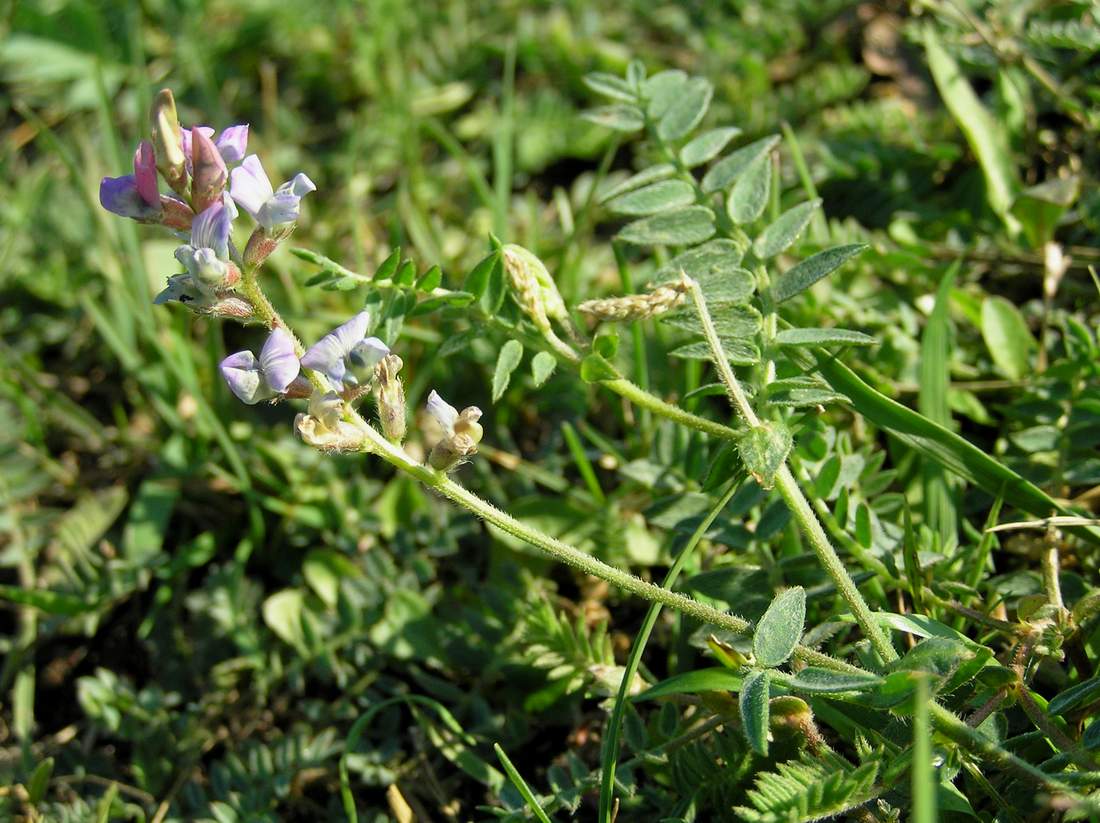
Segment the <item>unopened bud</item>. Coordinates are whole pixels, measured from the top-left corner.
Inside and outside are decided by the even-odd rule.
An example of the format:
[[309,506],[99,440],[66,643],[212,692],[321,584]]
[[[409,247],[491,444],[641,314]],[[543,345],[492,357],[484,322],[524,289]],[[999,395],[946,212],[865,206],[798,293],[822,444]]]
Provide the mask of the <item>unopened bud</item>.
[[204,211],[207,207],[220,200],[228,179],[228,170],[220,152],[211,139],[198,128],[193,128],[191,132],[192,174],[192,206],[197,213]]
[[263,226],[257,226],[247,242],[243,255],[243,259],[247,268],[254,269],[260,266],[276,249],[281,241],[290,232],[270,234]]
[[162,89],[156,96],[151,111],[152,136],[158,170],[172,189],[181,194],[186,194],[188,183],[186,163],[182,148],[181,129],[172,92],[168,89]]
[[203,306],[199,312],[216,318],[244,320],[250,319],[253,315],[253,308],[250,303],[240,298],[231,296],[218,299],[211,303]]
[[586,301],[577,306],[578,311],[599,320],[610,321],[638,320],[652,317],[665,313],[683,302],[686,290],[683,284],[676,282],[658,286],[646,294],[630,295],[614,298],[599,299]]
[[191,207],[182,201],[172,196],[161,194],[160,198],[161,210],[161,223],[171,229],[185,232],[189,232],[195,215]]
[[403,365],[402,360],[397,355],[389,354],[376,367],[376,388],[380,422],[384,435],[393,442],[400,443],[406,434],[406,409],[405,394],[399,372]]
[[568,321],[568,312],[554,281],[546,267],[538,257],[528,250],[515,244],[503,246],[502,254],[504,267],[518,303],[539,329],[545,331],[550,329],[550,320]]

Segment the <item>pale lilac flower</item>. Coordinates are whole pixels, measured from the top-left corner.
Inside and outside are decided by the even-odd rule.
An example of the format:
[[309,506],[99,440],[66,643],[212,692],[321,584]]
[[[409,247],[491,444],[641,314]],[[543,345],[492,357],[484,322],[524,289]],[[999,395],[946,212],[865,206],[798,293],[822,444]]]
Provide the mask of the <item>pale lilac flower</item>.
[[323,374],[339,387],[358,385],[361,380],[368,380],[373,376],[374,368],[389,352],[388,347],[377,337],[365,337],[371,320],[368,311],[362,311],[323,337],[306,351],[301,360],[303,366]]
[[162,213],[161,201],[157,186],[155,158],[152,143],[143,140],[139,145],[134,156],[134,174],[115,178],[107,177],[102,179],[100,187],[100,200],[103,207],[113,213],[138,220],[153,220]]
[[230,189],[233,199],[268,232],[273,232],[278,228],[297,221],[300,211],[300,200],[308,193],[316,190],[314,183],[303,173],[297,174],[293,179],[282,184],[278,189],[274,189],[257,155],[250,155],[244,159],[241,165],[232,171]]
[[284,393],[300,372],[301,365],[296,353],[293,337],[280,325],[272,330],[260,353],[260,368],[269,386],[277,393]]
[[228,356],[219,364],[219,370],[231,390],[240,400],[250,405],[286,392],[300,372],[300,364],[295,352],[293,339],[285,329],[278,327],[271,332],[258,358],[250,351],[241,351]]
[[228,194],[219,199],[192,220],[190,244],[178,247],[174,255],[198,283],[210,286],[226,285],[232,266],[229,260],[228,245],[231,223],[238,213]]
[[251,405],[272,397],[274,393],[263,379],[257,359],[251,351],[245,350],[230,355],[221,361],[219,370],[231,390],[242,402]]
[[187,129],[180,129],[181,145],[189,170],[192,162],[193,152],[193,132],[197,132],[212,140],[226,164],[238,163],[244,158],[247,146],[249,127],[246,123],[227,128],[214,140],[215,129],[207,126],[197,126]]
[[477,447],[483,436],[483,429],[479,422],[482,415],[481,410],[474,406],[467,407],[460,412],[444,400],[434,389],[429,395],[426,406],[429,413],[439,425],[442,430],[442,436],[434,445],[430,451],[428,461],[431,466],[441,471],[449,471],[457,466],[467,458],[477,453]]
[[445,401],[436,391],[432,390],[429,395],[426,405],[428,413],[436,420],[446,437],[454,436],[454,426],[459,416],[458,410]]

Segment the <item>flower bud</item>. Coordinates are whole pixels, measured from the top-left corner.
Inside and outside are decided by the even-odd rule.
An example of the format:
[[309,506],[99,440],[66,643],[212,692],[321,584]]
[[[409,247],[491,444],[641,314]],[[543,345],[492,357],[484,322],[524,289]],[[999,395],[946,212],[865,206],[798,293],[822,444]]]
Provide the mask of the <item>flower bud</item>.
[[231,296],[216,300],[212,303],[201,308],[200,313],[220,319],[227,319],[246,320],[252,318],[254,312],[251,304],[240,298]]
[[190,231],[195,214],[189,205],[174,197],[162,194],[159,199],[162,211],[162,222],[167,228],[186,232]]
[[191,129],[192,163],[192,206],[199,214],[212,204],[220,200],[228,180],[228,170],[220,152],[211,139],[199,129]]
[[183,152],[181,130],[172,93],[170,89],[162,89],[155,98],[151,112],[152,136],[158,170],[172,189],[181,194],[186,194],[188,182],[185,157]]
[[384,435],[392,442],[401,443],[406,433],[406,400],[402,382],[398,373],[403,365],[402,360],[396,355],[388,353],[376,367],[376,392],[380,422]]
[[552,277],[541,260],[528,250],[515,244],[503,246],[503,264],[518,304],[543,333],[550,331],[550,320],[568,321],[568,312]]
[[243,259],[246,266],[250,269],[259,268],[276,249],[281,241],[288,233],[271,234],[266,231],[263,226],[258,226],[250,236],[243,253]]

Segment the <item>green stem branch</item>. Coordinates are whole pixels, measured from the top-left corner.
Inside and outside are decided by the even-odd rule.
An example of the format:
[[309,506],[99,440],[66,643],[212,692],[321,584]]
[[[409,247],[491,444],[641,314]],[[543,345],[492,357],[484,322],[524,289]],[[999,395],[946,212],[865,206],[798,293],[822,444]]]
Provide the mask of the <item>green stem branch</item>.
[[[883,661],[890,662],[898,659],[898,655],[886,634],[876,621],[870,609],[831,543],[785,461],[775,475],[775,486],[803,532],[821,563],[848,604],[861,628]],[[698,283],[685,277],[718,373],[734,406],[750,426],[755,427],[761,423],[729,363]]]

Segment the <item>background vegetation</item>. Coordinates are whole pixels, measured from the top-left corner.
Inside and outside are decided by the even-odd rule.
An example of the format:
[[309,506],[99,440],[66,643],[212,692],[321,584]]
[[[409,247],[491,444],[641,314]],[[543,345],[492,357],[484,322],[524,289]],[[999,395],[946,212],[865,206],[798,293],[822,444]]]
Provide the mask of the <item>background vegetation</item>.
[[[251,144],[279,180],[303,169],[319,186],[291,243],[370,273],[399,246],[421,272],[438,263],[446,287],[459,289],[495,236],[530,248],[546,261],[568,303],[643,289],[670,255],[612,243],[622,224],[598,195],[655,160],[653,143],[579,116],[603,101],[583,80],[591,71],[623,76],[630,59],[707,78],[715,89],[705,126],[738,126],[737,146],[781,131],[769,214],[818,196],[824,201],[790,260],[839,244],[869,243],[869,250],[783,308],[793,325],[854,328],[878,340],[839,357],[878,391],[959,434],[1047,496],[1014,498],[1004,473],[982,474],[950,448],[933,460],[924,441],[846,400],[818,378],[787,387],[813,406],[797,413],[795,465],[875,609],[933,619],[970,642],[927,661],[949,706],[1022,759],[1094,792],[1100,723],[1086,724],[1100,697],[1097,538],[1080,524],[985,533],[986,525],[1055,515],[1050,500],[1087,519],[1100,496],[1100,398],[1095,277],[1100,200],[1096,182],[1100,31],[1091,2],[580,2],[87,2],[8,3],[0,27],[0,171],[0,606],[0,816],[31,820],[342,820],[341,781],[363,820],[401,818],[403,803],[425,819],[535,819],[492,747],[499,743],[549,815],[595,816],[601,740],[621,669],[648,605],[548,560],[371,459],[321,456],[294,438],[287,407],[241,407],[216,375],[224,353],[259,344],[258,330],[218,324],[149,302],[173,269],[170,237],[105,214],[95,198],[100,177],[125,173],[155,90],[173,88],[185,123],[251,123]],[[513,515],[655,582],[725,489],[712,467],[731,465],[720,444],[640,410],[562,366],[538,387],[528,353],[494,402],[494,373],[509,330],[486,326],[471,309],[445,308],[399,325],[414,431],[428,390],[485,411],[483,452],[457,476]],[[820,697],[809,701],[827,752],[775,724],[770,755],[754,754],[726,689],[639,700],[626,710],[618,819],[805,819],[856,804],[876,820],[912,814],[914,786],[930,788],[944,817],[1012,820],[1055,813],[1043,791],[895,711]],[[869,666],[873,655],[777,496],[749,481],[737,490],[686,564],[679,588],[754,621],[785,586],[807,591],[807,643]],[[705,416],[731,419],[705,361],[669,357],[685,335],[666,323],[623,326],[616,364],[633,379]],[[297,328],[313,339],[348,317],[374,290],[346,277],[334,291],[306,285],[319,266],[282,248],[269,266],[268,291]],[[639,672],[646,685],[721,665],[726,639],[666,609],[658,621]],[[913,744],[933,746],[938,770],[912,776]],[[910,621],[894,635],[903,653],[922,636]]]

